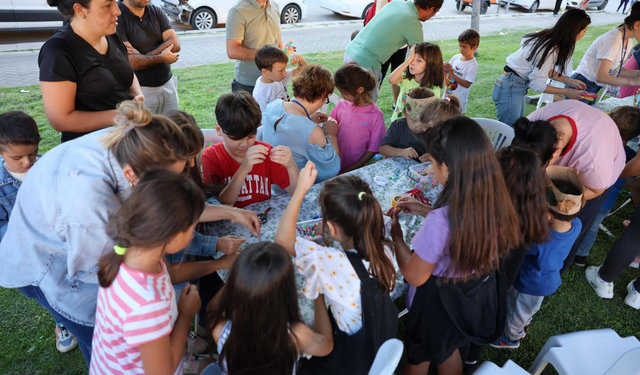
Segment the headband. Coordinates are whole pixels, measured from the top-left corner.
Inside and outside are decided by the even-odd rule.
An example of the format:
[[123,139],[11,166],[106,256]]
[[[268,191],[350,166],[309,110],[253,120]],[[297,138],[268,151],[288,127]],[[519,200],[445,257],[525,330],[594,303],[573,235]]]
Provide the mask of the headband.
[[411,119],[414,122],[420,123],[420,115],[425,105],[428,101],[433,99],[433,97],[428,98],[416,99],[412,98],[407,95],[405,102],[405,106],[404,108],[406,113],[406,117]]

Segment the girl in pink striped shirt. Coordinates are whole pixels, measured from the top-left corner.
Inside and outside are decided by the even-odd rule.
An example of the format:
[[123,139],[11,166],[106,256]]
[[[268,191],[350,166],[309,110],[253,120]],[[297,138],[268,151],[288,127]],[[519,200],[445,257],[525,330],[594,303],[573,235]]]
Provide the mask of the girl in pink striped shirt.
[[195,285],[188,285],[183,290],[178,305],[174,296],[170,277],[163,259],[166,254],[175,253],[186,247],[193,237],[194,228],[203,210],[205,200],[201,189],[189,178],[167,170],[151,170],[142,177],[129,197],[109,220],[108,232],[115,242],[114,251],[100,258],[98,276],[100,285],[92,347],[90,374],[172,374],[181,372],[181,360],[186,346],[191,320],[200,308],[201,304]]

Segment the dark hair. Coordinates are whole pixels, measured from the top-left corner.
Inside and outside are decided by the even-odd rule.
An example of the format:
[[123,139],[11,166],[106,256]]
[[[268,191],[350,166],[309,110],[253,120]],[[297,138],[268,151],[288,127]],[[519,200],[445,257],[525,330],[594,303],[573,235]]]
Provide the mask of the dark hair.
[[[426,61],[426,69],[421,82],[417,82],[422,86],[429,87],[438,87],[442,88],[444,85],[444,70],[442,56],[440,48],[438,45],[426,42],[417,44],[415,52],[416,56],[420,56]],[[405,72],[405,77],[408,79],[415,79],[415,77],[410,71],[408,66]]]
[[515,146],[509,146],[498,151],[496,155],[505,179],[506,186],[519,219],[523,243],[527,245],[533,243],[545,243],[548,236],[548,221],[546,215],[548,208],[546,197],[546,178],[538,157],[533,151]]
[[287,64],[289,60],[288,56],[284,51],[277,47],[272,45],[264,45],[257,50],[255,56],[255,62],[259,70],[265,69],[272,70],[274,63],[283,63]]
[[318,64],[310,64],[303,68],[301,72],[292,78],[293,93],[295,97],[311,102],[315,102],[320,99],[324,99],[334,91],[334,81],[332,73],[326,68]]
[[414,0],[414,4],[415,6],[424,10],[431,8],[438,10],[442,7],[443,3],[443,0]]
[[353,41],[360,31],[361,30],[354,30],[356,31],[352,32],[350,39],[351,37],[351,41]]
[[259,105],[251,95],[251,94],[245,91],[237,91],[230,93],[224,94],[218,99],[215,110],[216,119],[222,131],[230,138],[234,140],[239,140],[257,133],[257,130],[261,123],[262,115]]
[[427,131],[426,150],[437,164],[446,164],[449,172],[447,181],[443,190],[440,194],[434,208],[448,207],[448,218],[449,228],[448,243],[451,260],[450,270],[456,279],[465,279],[485,275],[497,269],[502,258],[521,243],[518,218],[507,190],[502,172],[494,153],[493,148],[483,129],[474,120],[461,116],[444,121]]
[[37,125],[34,119],[22,111],[10,111],[0,114],[0,151],[4,151],[4,146],[12,144],[23,145],[38,145],[41,139]]
[[[353,62],[344,65],[336,71],[334,79],[335,81],[335,86],[340,90],[348,93],[358,99],[362,99],[366,102],[370,102],[372,97],[371,94],[375,89],[377,82],[371,72],[365,69],[357,63]],[[359,94],[357,91],[360,87],[364,88],[363,94]]]
[[417,87],[407,91],[407,97],[409,97],[413,99],[424,99],[434,97],[435,95],[432,90],[429,89],[425,87]]
[[57,7],[58,10],[63,16],[70,17],[74,15],[74,11],[73,7],[75,3],[79,3],[83,7],[88,9],[93,0],[47,0],[48,5],[51,7]]
[[631,8],[629,15],[624,19],[624,23],[618,26],[618,27],[625,26],[629,29],[633,29],[635,22],[640,21],[640,5],[635,5],[639,3],[635,2]]
[[565,65],[571,58],[573,54],[577,37],[591,22],[590,18],[584,10],[578,9],[571,9],[564,12],[558,21],[552,28],[543,30],[532,34],[525,35],[523,46],[532,43],[531,52],[526,60],[532,63],[537,61],[536,68],[541,69],[547,59],[554,51],[558,51],[554,66],[558,67],[560,74],[565,74]]
[[[578,187],[568,181],[562,180],[551,180],[552,182],[559,191],[565,194],[576,195],[582,194],[581,188]],[[579,215],[580,211],[577,212],[571,215],[567,215],[559,213],[549,208],[548,211],[557,220],[568,222],[570,222],[574,219]],[[583,201],[584,204],[584,198]]]
[[622,139],[625,144],[630,140],[640,135],[640,108],[633,106],[620,106],[622,107],[617,107],[610,112],[609,115],[617,125]]
[[459,99],[454,95],[449,95],[448,99],[434,98],[428,101],[421,110],[420,117],[420,122],[427,127],[431,127],[444,120],[463,115],[461,114],[461,105]]
[[[390,292],[395,287],[396,272],[391,261],[385,253],[385,246],[390,247],[394,245],[385,237],[385,229],[382,210],[378,202],[367,183],[358,177],[354,176],[341,176],[326,182],[320,193],[319,198],[324,228],[329,220],[340,228],[344,235],[353,239],[354,247],[359,257],[370,262],[369,272],[377,278],[380,288],[386,292]],[[360,196],[361,191],[365,193]]]
[[522,147],[534,151],[539,157],[542,166],[546,166],[551,159],[556,149],[557,139],[558,138],[557,131],[550,122],[541,120],[531,121],[525,117],[521,117],[515,122],[514,127],[515,137],[511,145]]
[[474,47],[479,46],[480,39],[480,35],[479,34],[476,30],[472,29],[469,29],[465,30],[459,35],[458,40],[459,43],[463,43],[467,44],[471,47],[473,48]]
[[288,327],[301,321],[298,303],[298,297],[293,265],[290,257],[280,245],[270,242],[260,242],[251,245],[241,252],[232,267],[218,303],[207,314],[207,329],[211,334],[216,326],[226,320],[232,321],[232,329],[219,356],[219,363],[226,363],[226,371],[230,374],[258,375],[263,374],[292,374],[297,361],[298,353],[297,339]]
[[124,101],[118,105],[118,114],[115,118],[115,125],[110,133],[102,137],[101,141],[104,147],[110,149],[120,166],[129,165],[138,177],[143,175],[148,170],[170,165],[181,160],[186,160],[189,154],[189,148],[181,131],[172,120],[162,115],[154,115],[139,102],[135,101]]
[[[109,221],[106,232],[114,241],[116,245],[126,248],[132,247],[141,248],[164,246],[175,236],[187,230],[198,221],[205,204],[205,198],[201,190],[190,178],[166,169],[154,169],[144,174],[130,195],[118,209],[110,215]],[[98,279],[101,287],[108,288],[116,277],[124,256],[118,255],[113,250],[109,250],[99,261]]]

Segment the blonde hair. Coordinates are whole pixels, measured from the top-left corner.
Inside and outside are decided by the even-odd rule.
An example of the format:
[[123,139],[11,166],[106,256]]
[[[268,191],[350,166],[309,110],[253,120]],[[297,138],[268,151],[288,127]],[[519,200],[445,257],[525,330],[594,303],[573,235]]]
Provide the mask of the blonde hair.
[[189,146],[179,127],[170,119],[161,115],[152,115],[150,111],[144,108],[140,102],[134,101],[124,101],[118,105],[118,115],[114,118],[115,123],[111,131],[100,140],[105,148],[110,149],[120,166],[129,165],[137,176],[141,176],[147,171],[154,168],[170,165],[178,161],[187,159],[190,151]]
[[450,95],[445,99],[434,98],[425,103],[420,114],[420,121],[426,128],[425,130],[432,127],[445,120],[462,115],[461,110],[461,105],[459,99],[454,95]]

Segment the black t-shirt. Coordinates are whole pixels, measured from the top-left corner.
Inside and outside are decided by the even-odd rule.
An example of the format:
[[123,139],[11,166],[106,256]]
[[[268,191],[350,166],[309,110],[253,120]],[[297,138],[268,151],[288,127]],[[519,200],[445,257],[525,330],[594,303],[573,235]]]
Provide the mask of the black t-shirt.
[[[134,74],[128,59],[126,48],[116,34],[107,37],[109,47],[106,54],[102,55],[83,39],[72,31],[71,25],[67,25],[50,37],[40,50],[38,61],[40,72],[39,77],[42,82],[55,82],[70,81],[76,83],[75,109],[89,112],[111,110],[115,109],[120,102],[133,99],[129,89],[133,82]],[[62,143],[88,133],[86,132],[62,132]],[[116,74],[115,76],[110,69],[105,66],[104,60]]]
[[[123,42],[129,42],[139,53],[146,54],[155,49],[164,42],[162,35],[165,31],[171,29],[170,22],[168,18],[160,8],[151,4],[145,7],[145,11],[142,18],[140,18],[131,12],[123,2],[117,2],[122,13],[118,20],[117,33]],[[147,87],[156,87],[164,85],[172,76],[170,64],[157,64],[142,70],[136,70],[135,73],[141,85]]]
[[411,147],[421,156],[426,153],[426,148],[423,139],[423,133],[415,134],[408,126],[406,118],[399,118],[391,123],[387,131],[385,136],[381,142],[380,146],[388,145],[395,148],[405,149]]

